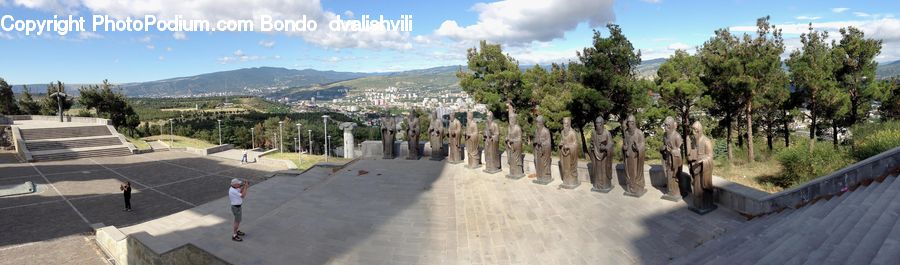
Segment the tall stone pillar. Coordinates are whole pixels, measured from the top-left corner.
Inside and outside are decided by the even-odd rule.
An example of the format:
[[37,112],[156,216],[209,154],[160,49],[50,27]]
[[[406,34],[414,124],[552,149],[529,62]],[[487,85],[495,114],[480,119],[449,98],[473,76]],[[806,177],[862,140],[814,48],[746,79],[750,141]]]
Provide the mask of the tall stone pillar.
[[344,142],[343,158],[354,159],[354,151],[355,143],[353,134],[353,130],[356,126],[356,124],[351,122],[345,122],[340,125],[340,127],[344,132],[343,136]]

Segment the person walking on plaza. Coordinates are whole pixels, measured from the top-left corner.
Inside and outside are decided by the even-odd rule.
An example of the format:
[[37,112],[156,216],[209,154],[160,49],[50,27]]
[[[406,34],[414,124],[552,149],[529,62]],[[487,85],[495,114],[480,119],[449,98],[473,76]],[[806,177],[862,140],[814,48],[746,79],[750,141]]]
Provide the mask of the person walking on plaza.
[[241,165],[246,164],[244,163],[249,163],[248,158],[248,151],[245,149],[242,154]]
[[229,198],[231,206],[231,210],[234,216],[233,231],[232,240],[240,242],[244,239],[240,238],[246,234],[238,229],[242,218],[242,210],[243,198],[245,198],[247,194],[250,183],[247,181],[242,181],[236,178],[231,180],[231,186],[228,193]]
[[126,181],[126,182],[121,184],[120,186],[120,190],[123,191],[124,200],[125,204],[125,209],[124,207],[123,211],[132,211],[130,200],[131,198],[131,193],[132,189],[131,186],[130,181]]

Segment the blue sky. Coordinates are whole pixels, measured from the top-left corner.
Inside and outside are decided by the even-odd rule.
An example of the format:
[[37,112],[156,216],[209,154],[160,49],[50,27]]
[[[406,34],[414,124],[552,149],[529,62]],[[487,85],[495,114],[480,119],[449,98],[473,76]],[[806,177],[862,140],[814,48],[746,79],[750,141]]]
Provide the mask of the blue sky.
[[[704,1],[581,0],[429,1],[314,1],[164,0],[150,3],[134,0],[111,1],[97,0],[0,0],[0,16],[11,15],[17,19],[49,19],[55,14],[89,17],[94,14],[120,17],[154,15],[164,18],[179,15],[194,19],[253,19],[262,14],[277,18],[294,19],[304,14],[319,21],[320,29],[314,33],[231,32],[103,32],[71,33],[65,36],[49,33],[39,36],[26,36],[21,32],[0,30],[0,76],[11,83],[46,83],[56,80],[71,83],[95,83],[107,78],[114,83],[147,81],[250,67],[269,66],[290,68],[366,72],[397,71],[465,63],[465,48],[474,46],[480,38],[503,44],[504,49],[523,64],[564,62],[574,58],[576,51],[590,44],[593,29],[602,29],[607,22],[619,23],[626,35],[642,53],[645,60],[666,57],[678,49],[692,50],[710,37],[717,28],[730,28],[734,31],[750,30],[758,17],[769,15],[777,26],[784,28],[789,51],[799,46],[798,36],[809,22],[837,37],[837,28],[852,25],[862,28],[867,35],[885,40],[879,61],[900,60],[900,20],[893,17],[900,12],[900,5],[889,1]],[[323,28],[329,19],[339,14],[345,19],[352,13],[353,19],[365,14],[397,19],[402,15],[413,15],[413,32],[369,33],[328,32]]]

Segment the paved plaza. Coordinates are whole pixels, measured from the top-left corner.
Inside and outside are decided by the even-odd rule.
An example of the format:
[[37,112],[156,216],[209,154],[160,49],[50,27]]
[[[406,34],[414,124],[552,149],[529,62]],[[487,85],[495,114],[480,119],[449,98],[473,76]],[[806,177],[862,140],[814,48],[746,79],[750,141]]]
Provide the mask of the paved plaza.
[[[211,157],[203,157],[184,152],[171,151],[116,157],[97,157],[53,162],[17,163],[13,154],[0,152],[0,185],[13,185],[31,181],[37,185],[37,193],[0,198],[0,264],[106,264],[99,249],[93,241],[91,224],[101,223],[123,227],[165,216],[198,206],[224,196],[231,178],[245,178],[257,183],[264,180],[275,172],[284,169],[258,164],[240,165],[237,161]],[[123,212],[123,201],[119,186],[123,181],[131,181],[133,188],[132,203],[134,212]]]
[[245,202],[242,230],[248,233],[243,242],[230,241],[231,218],[225,197],[173,215],[131,226],[116,226],[125,234],[135,238],[157,253],[166,253],[186,244],[191,244],[229,263],[236,264],[664,264],[689,252],[699,244],[746,224],[742,217],[724,207],[702,217],[688,210],[685,203],[660,200],[661,191],[648,186],[649,192],[641,198],[625,197],[621,185],[608,194],[591,192],[589,182],[573,190],[558,189],[559,179],[548,185],[534,185],[529,178],[511,180],[498,173],[490,175],[477,170],[424,159],[417,161],[397,160],[360,160],[336,172],[317,168],[298,176],[278,176],[253,187]]

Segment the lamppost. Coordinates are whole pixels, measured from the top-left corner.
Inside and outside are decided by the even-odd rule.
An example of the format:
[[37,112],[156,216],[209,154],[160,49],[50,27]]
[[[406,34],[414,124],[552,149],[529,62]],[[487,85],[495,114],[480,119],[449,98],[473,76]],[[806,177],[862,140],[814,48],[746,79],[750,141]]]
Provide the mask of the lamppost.
[[330,136],[326,136],[326,147],[325,158],[325,162],[328,162],[329,151],[328,148],[328,144],[330,141]]
[[255,128],[251,128],[251,149],[255,149],[255,135],[254,130],[255,132]]
[[219,134],[219,145],[222,145],[222,134],[221,123],[221,119],[217,119],[218,128]]
[[311,129],[308,129],[308,135],[309,143],[308,148],[309,150],[309,154],[312,155],[312,151],[311,153],[312,147],[312,140],[313,142],[311,135]]
[[301,123],[297,123],[295,124],[297,127],[297,135],[296,139],[298,156],[298,164],[301,160],[301,144],[300,139],[302,134],[301,133],[300,128],[302,124]]
[[282,154],[283,152],[283,121],[279,121],[279,149]]
[[322,116],[324,125],[325,145],[324,144],[325,150],[325,160],[327,163],[328,155],[328,145],[327,128],[327,124],[328,118],[331,116],[327,115],[324,115]]
[[174,119],[170,118],[169,120],[170,128],[170,148],[173,144],[174,140],[174,131],[173,127],[174,127],[173,123]]

